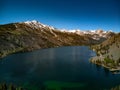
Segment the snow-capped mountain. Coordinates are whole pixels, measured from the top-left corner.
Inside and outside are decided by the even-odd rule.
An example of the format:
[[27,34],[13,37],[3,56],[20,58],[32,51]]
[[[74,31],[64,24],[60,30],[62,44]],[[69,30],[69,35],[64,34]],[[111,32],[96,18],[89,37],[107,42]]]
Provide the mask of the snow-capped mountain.
[[[95,40],[100,40],[102,38],[108,38],[112,35],[109,35],[113,32],[111,30],[107,31],[101,30],[102,29],[96,30],[90,30],[84,31],[77,29],[79,30],[68,30],[62,29],[59,31],[67,33],[72,33],[77,34],[83,36],[88,35],[92,36],[90,37],[93,38]],[[22,22],[34,29],[39,29],[44,28],[42,29],[46,28],[50,29],[50,33],[51,31],[53,33],[51,30],[56,30],[55,29],[54,27],[43,24],[35,20],[30,21]]]
[[54,29],[55,28],[41,23],[35,20],[30,21],[22,22],[29,26],[33,28],[39,29],[40,28],[46,28],[46,27],[50,29]]
[[59,30],[53,27],[46,25],[43,24],[35,20],[31,21],[30,21],[14,23],[2,25],[0,25],[0,57],[2,57],[8,55],[8,54],[23,51],[31,51],[36,49],[45,48],[55,47],[64,46],[69,46],[86,45],[91,45],[100,43],[107,39],[107,38],[112,36],[114,34],[111,32],[105,32],[101,30],[93,31],[85,31],[75,30],[71,31],[67,30],[65,31]]
[[65,30],[61,30],[62,32],[75,33],[82,36],[89,35],[94,39],[96,40],[100,40],[100,38],[108,38],[112,35],[109,34],[114,33],[110,30],[108,31],[100,30],[102,29],[96,30],[90,30],[84,31],[77,29],[79,30],[67,30],[63,29]]

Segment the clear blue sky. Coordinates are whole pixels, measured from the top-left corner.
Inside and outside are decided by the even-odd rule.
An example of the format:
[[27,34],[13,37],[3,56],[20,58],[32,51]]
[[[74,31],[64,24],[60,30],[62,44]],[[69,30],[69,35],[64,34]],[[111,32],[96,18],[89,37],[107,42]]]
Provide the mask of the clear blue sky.
[[70,29],[77,29],[86,30],[97,29],[112,30],[118,32],[120,32],[120,0],[0,0],[0,24],[4,24],[14,22],[18,22],[30,20],[37,20],[41,22],[42,23],[54,26],[55,27],[61,29],[61,28]]

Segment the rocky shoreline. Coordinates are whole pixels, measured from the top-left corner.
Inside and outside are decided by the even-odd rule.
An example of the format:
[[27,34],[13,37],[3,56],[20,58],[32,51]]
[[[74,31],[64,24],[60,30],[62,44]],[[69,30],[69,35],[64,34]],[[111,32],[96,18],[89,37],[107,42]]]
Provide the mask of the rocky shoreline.
[[90,48],[96,52],[97,56],[91,58],[90,62],[101,66],[108,69],[110,71],[115,74],[120,74],[120,33],[119,33],[115,35],[102,43],[97,45],[94,45]]
[[91,58],[90,62],[97,65],[101,66],[107,69],[114,74],[120,74],[120,65],[119,67],[115,67],[115,68],[107,66],[108,65],[98,63],[96,62],[92,59]]

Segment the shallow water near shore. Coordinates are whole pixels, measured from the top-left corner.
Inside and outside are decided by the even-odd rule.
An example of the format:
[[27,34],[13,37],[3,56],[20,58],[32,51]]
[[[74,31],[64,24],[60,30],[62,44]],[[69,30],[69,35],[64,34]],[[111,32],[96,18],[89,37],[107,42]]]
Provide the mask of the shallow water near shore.
[[64,47],[45,49],[38,50],[31,52],[21,53],[13,54],[1,59],[0,62],[0,83],[4,82],[8,83],[12,83],[16,85],[22,86],[26,88],[29,88],[29,90],[39,90],[45,88],[59,90],[64,89],[68,89],[73,88],[77,90],[79,89],[84,90],[99,90],[108,89],[115,86],[120,84],[120,75],[118,74],[115,75],[113,74],[108,70],[100,66],[90,63],[89,60],[92,57],[96,55],[94,51],[90,50],[89,47],[83,46],[73,46],[71,47]]

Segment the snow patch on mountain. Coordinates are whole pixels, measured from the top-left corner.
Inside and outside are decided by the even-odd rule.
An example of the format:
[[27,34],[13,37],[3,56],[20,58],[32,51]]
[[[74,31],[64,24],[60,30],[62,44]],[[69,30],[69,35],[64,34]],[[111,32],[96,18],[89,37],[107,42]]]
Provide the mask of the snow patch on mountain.
[[107,38],[109,33],[113,31],[109,30],[109,31],[100,30],[102,29],[96,30],[91,30],[83,31],[78,29],[76,30],[69,30],[63,29],[60,31],[64,32],[73,33],[84,36],[85,35],[91,35],[91,37],[95,40],[100,40],[100,38]]
[[54,27],[43,24],[35,20],[31,20],[33,21],[29,21],[23,22],[33,28],[37,29],[41,28],[45,28],[54,29]]
[[[100,29],[98,30],[90,30],[84,31],[79,29],[75,30],[69,30],[63,29],[59,29],[61,32],[66,33],[72,33],[77,34],[83,36],[88,35],[94,39],[95,40],[100,40],[102,38],[108,38],[109,35],[108,34],[113,31],[105,31]],[[39,29],[43,32],[45,32],[44,28],[45,30],[45,28],[50,31],[50,33],[54,35],[56,38],[57,35],[52,31],[57,29],[54,28],[54,27],[43,24],[35,20],[31,20],[33,21],[28,21],[24,22],[24,23],[34,29]]]

